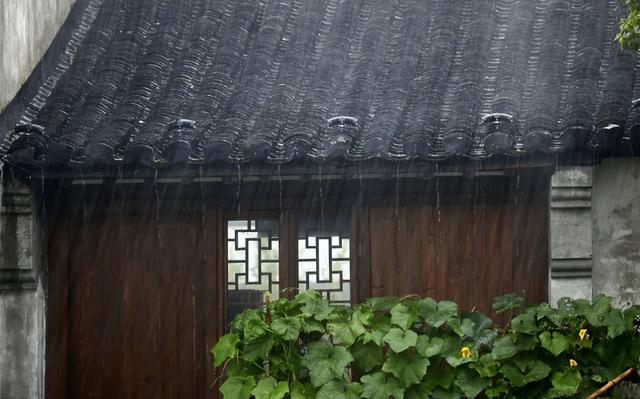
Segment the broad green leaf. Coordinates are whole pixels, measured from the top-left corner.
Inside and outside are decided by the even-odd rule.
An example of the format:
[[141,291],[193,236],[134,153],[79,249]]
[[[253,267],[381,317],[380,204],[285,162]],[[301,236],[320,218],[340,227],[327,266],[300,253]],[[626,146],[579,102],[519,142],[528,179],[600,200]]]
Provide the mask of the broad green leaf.
[[314,319],[306,319],[302,324],[302,328],[305,333],[314,333],[312,332],[324,333],[326,332],[324,327],[322,323]]
[[251,395],[252,390],[255,385],[255,379],[251,376],[231,376],[225,381],[220,388],[221,393],[222,392],[224,399],[249,399]]
[[435,362],[429,366],[429,374],[424,380],[423,384],[427,390],[432,390],[437,387],[441,387],[448,390],[452,385],[455,379],[456,373],[455,369],[454,369],[445,362]]
[[348,347],[352,345],[356,340],[359,337],[365,333],[366,329],[357,318],[352,318],[348,321],[344,322],[332,322],[327,324],[327,328],[330,333],[335,336],[339,344]]
[[493,377],[499,372],[500,364],[492,358],[491,354],[485,354],[479,357],[477,362],[470,364],[469,367],[477,371],[480,376],[487,377]]
[[563,322],[563,317],[556,309],[552,309],[550,305],[545,303],[531,307],[530,309],[539,321],[545,319],[551,322],[555,327],[561,327]]
[[493,324],[492,320],[485,315],[479,312],[463,312],[461,318],[463,320],[468,319],[472,321],[474,325],[472,334],[467,334],[475,338],[479,336],[484,332],[489,331]]
[[604,315],[604,322],[607,327],[607,337],[610,339],[616,338],[624,333],[626,329],[625,321],[623,315],[621,311],[617,309],[610,309],[610,311]]
[[492,307],[494,311],[499,314],[506,311],[518,308],[524,305],[525,301],[523,297],[517,294],[512,293],[500,296],[495,298]]
[[404,330],[406,330],[410,328],[416,320],[416,313],[415,306],[411,307],[405,305],[400,302],[391,309],[391,322]]
[[546,349],[550,352],[556,357],[562,353],[568,350],[570,344],[568,338],[563,334],[557,331],[553,331],[551,334],[549,331],[545,331],[539,335],[539,337],[542,347]]
[[316,389],[309,384],[305,384],[298,382],[293,385],[290,392],[291,399],[303,399],[316,398]]
[[395,297],[374,297],[366,300],[367,303],[371,305],[372,312],[388,311],[392,308],[399,303],[399,299]]
[[354,358],[354,365],[359,372],[367,372],[374,368],[382,365],[384,361],[384,356],[383,349],[379,346],[372,342],[365,343],[358,341],[349,349]]
[[269,352],[273,346],[274,342],[274,337],[270,334],[265,334],[256,338],[246,341],[243,351],[243,355],[250,361],[256,361],[257,359],[265,357]]
[[[608,313],[612,310],[611,303],[611,298],[601,294],[597,294],[592,300],[591,304],[585,301],[583,311],[585,316],[591,325],[596,326],[603,326],[608,324],[605,319]],[[578,303],[583,304],[582,301]]]
[[218,367],[225,361],[230,358],[234,357],[237,351],[237,345],[240,341],[239,336],[233,333],[229,333],[221,337],[212,349],[211,352],[214,356],[214,367]]
[[274,319],[271,325],[274,332],[283,339],[288,341],[292,341],[297,340],[302,326],[300,318],[296,317],[286,317],[282,318],[278,318]]
[[527,334],[517,333],[515,336],[516,341],[516,345],[519,351],[527,351],[532,350],[538,345],[539,341],[537,335],[531,335]]
[[417,338],[415,347],[418,354],[422,356],[426,356],[426,353],[429,348],[430,341],[430,337],[426,335],[420,334],[419,334]]
[[539,360],[527,357],[522,359],[514,359],[513,363],[504,364],[501,369],[502,374],[510,381],[513,386],[520,387],[532,382],[540,380],[548,376],[551,371],[551,367],[545,363]]
[[384,346],[384,337],[386,334],[383,330],[375,329],[377,330],[367,331],[365,332],[362,337],[363,342],[367,343],[372,342],[381,347]]
[[491,386],[486,389],[484,393],[487,397],[491,399],[496,398],[503,398],[503,394],[507,393],[509,390],[509,385],[504,379],[500,379],[495,383]]
[[538,331],[535,318],[532,314],[524,313],[512,319],[511,324],[511,329],[515,332],[525,334],[536,335]]
[[380,372],[364,376],[361,378],[363,385],[363,390],[362,397],[372,399],[388,399],[392,397],[395,399],[403,399],[404,393],[404,389],[399,381],[394,376],[387,376],[381,372]]
[[550,398],[567,397],[575,394],[579,388],[582,378],[582,377],[579,371],[575,369],[566,369],[561,372],[556,372],[552,374],[551,381],[553,388],[548,391],[545,395],[545,398]]
[[370,326],[374,319],[374,314],[371,309],[370,305],[365,303],[365,304],[356,305],[353,312],[353,317],[360,321],[364,326]]
[[429,398],[431,393],[431,389],[425,384],[418,384],[420,385],[415,385],[411,387],[405,392],[404,399],[422,399]]
[[491,381],[490,379],[481,377],[480,375],[471,369],[463,368],[458,371],[457,376],[455,381],[455,385],[464,393],[466,398],[473,399],[478,395],[486,388],[490,385]]
[[460,351],[462,347],[462,342],[461,338],[456,335],[449,335],[444,338],[444,344],[441,350],[440,354],[443,356],[460,356]]
[[460,320],[460,319],[455,318],[448,321],[447,323],[449,326],[458,336],[463,337],[465,336],[472,337],[475,335],[475,325],[473,321],[469,319],[464,319]]
[[289,391],[288,382],[278,382],[275,378],[271,377],[267,377],[260,380],[251,393],[256,399],[280,399],[284,398]]
[[263,315],[256,310],[251,309],[243,312],[235,318],[232,324],[232,329],[240,330],[245,340],[250,340],[261,336],[268,332],[269,327],[263,318]]
[[414,352],[405,351],[401,353],[391,353],[382,368],[382,370],[393,375],[406,387],[408,387],[421,381],[426,374],[430,362],[428,358],[421,356]]
[[313,386],[318,387],[330,381],[335,378],[341,379],[345,372],[346,367],[354,360],[351,354],[343,346],[334,346],[325,341],[317,341],[309,344],[308,351],[303,357],[302,364],[309,369],[310,376]]
[[427,342],[426,346],[420,345],[415,345],[420,353],[428,357],[431,357],[442,353],[443,349],[445,345],[445,340],[439,337],[434,337]]
[[456,303],[449,301],[445,301],[437,302],[430,298],[426,298],[417,302],[417,315],[428,324],[437,328],[441,326],[450,320],[456,318],[458,309]]
[[492,352],[492,357],[496,360],[500,360],[509,358],[513,356],[518,353],[518,348],[514,343],[511,336],[508,335],[503,337],[496,339]]
[[341,380],[332,380],[321,387],[317,394],[316,399],[356,399],[360,398],[360,394],[362,391],[362,387],[359,383],[355,383],[347,384]]
[[417,341],[417,334],[411,330],[405,331],[398,328],[392,328],[384,337],[384,341],[389,344],[390,348],[395,352],[398,353],[416,345]]
[[313,316],[316,320],[321,321],[326,320],[332,312],[332,309],[326,299],[325,299],[316,291],[309,290],[301,292],[296,296],[293,302],[301,305],[301,312]]
[[499,337],[497,332],[491,329],[486,329],[481,332],[479,336],[477,336],[475,342],[473,346],[474,351],[478,352],[485,348],[490,349],[493,345],[494,341]]
[[457,389],[444,389],[439,387],[434,390],[433,394],[433,398],[436,399],[460,399],[464,398],[464,397],[463,393],[456,388]]
[[224,367],[225,373],[227,377],[234,376],[261,375],[259,374],[263,372],[262,368],[257,366],[256,363],[248,361],[242,359],[242,355],[229,360]]

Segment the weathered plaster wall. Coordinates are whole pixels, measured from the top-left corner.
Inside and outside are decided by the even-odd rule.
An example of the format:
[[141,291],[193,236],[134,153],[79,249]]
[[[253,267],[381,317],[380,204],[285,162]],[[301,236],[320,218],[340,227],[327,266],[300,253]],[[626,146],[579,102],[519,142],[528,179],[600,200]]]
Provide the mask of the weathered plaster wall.
[[41,288],[33,291],[19,291],[0,293],[0,398],[7,399],[20,399],[43,398],[43,370],[44,348],[43,335],[38,332],[44,331],[44,300]]
[[41,239],[42,232],[34,216],[37,208],[33,205],[37,197],[32,195],[31,189],[18,183],[3,184],[1,196],[0,227],[0,399],[28,399],[43,398],[45,335],[45,302],[42,279]]
[[593,190],[593,236],[594,258],[593,293],[603,293],[615,297],[620,305],[628,302],[640,303],[640,159],[607,159],[595,167]]
[[0,0],[0,110],[4,109],[26,80],[47,49],[68,14],[71,7],[75,0]]

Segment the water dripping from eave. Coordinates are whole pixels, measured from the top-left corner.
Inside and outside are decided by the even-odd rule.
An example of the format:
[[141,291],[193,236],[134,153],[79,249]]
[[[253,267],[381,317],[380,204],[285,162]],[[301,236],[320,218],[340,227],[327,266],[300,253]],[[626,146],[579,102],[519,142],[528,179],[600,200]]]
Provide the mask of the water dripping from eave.
[[[208,242],[207,235],[206,211],[205,200],[204,180],[203,171],[203,166],[199,164],[198,168],[199,182],[199,188],[201,219],[201,227],[203,242]],[[208,250],[203,250],[203,256],[205,260],[208,259]]]
[[236,207],[238,216],[240,215],[241,209],[241,197],[242,173],[241,166],[240,162],[237,162],[237,182],[236,199],[235,197],[236,203]]

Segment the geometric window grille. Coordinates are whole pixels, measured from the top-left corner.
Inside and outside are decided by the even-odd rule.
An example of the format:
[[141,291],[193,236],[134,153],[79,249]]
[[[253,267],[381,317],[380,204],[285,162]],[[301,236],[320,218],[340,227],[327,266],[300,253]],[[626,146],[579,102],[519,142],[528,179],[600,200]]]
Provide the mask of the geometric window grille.
[[228,220],[227,225],[227,253],[228,275],[228,290],[247,290],[269,291],[274,299],[278,298],[280,289],[279,262],[279,249],[278,222],[270,220]]
[[349,305],[351,300],[350,267],[350,241],[348,236],[349,228],[345,218],[330,220],[324,220],[321,227],[317,225],[318,219],[304,219],[300,221],[298,231],[298,287],[301,292],[312,289],[321,293],[330,303]]

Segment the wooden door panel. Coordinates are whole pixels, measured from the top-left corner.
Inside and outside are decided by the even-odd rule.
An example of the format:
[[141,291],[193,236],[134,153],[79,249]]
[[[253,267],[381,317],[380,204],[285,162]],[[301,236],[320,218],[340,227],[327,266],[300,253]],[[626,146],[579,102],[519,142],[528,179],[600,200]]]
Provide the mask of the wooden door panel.
[[[51,280],[53,293],[67,291],[67,310],[57,310],[57,319],[49,321],[50,328],[57,329],[50,337],[66,344],[66,353],[55,352],[61,367],[66,367],[66,382],[48,380],[52,378],[64,378],[50,361],[47,371],[47,398],[198,398],[213,397],[210,390],[208,349],[219,333],[219,326],[208,319],[219,316],[215,303],[217,296],[210,288],[216,285],[204,277],[215,278],[215,274],[204,270],[212,265],[206,262],[201,221],[146,218],[124,218],[103,216],[84,223],[70,224],[66,231],[69,248],[66,260],[68,270],[66,282],[62,276]],[[52,273],[65,271],[63,256],[51,256],[58,263],[52,266]],[[208,236],[215,248],[215,228]],[[216,258],[209,247],[209,258]],[[61,307],[62,298],[53,307]]]
[[369,220],[370,229],[366,238],[369,242],[370,254],[371,292],[373,296],[401,296],[411,294],[432,297],[439,300],[447,299],[454,300],[465,310],[477,309],[490,314],[493,298],[504,293],[525,292],[529,303],[547,301],[548,261],[547,239],[548,231],[548,210],[545,203],[530,203],[521,204],[447,205],[439,207],[429,205],[394,208],[390,207],[371,208]]

